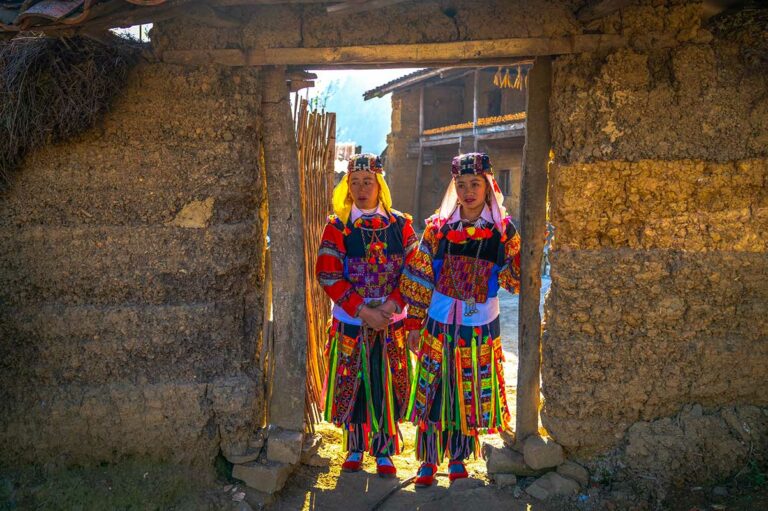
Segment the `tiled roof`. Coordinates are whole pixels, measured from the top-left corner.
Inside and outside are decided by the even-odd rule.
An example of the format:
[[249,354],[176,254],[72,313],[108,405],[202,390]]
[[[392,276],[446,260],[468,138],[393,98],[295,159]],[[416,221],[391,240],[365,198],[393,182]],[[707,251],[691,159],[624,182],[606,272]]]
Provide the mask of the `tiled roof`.
[[119,25],[119,16],[130,12],[141,7],[156,6],[167,3],[181,3],[177,0],[0,0],[0,31],[9,32],[15,32],[40,28],[67,28],[97,19],[115,19],[115,26]]
[[397,86],[405,82],[431,74],[434,70],[429,68],[425,68],[410,73],[385,83],[373,89],[364,92],[364,99],[369,99],[382,96],[390,91],[389,89],[397,88]]

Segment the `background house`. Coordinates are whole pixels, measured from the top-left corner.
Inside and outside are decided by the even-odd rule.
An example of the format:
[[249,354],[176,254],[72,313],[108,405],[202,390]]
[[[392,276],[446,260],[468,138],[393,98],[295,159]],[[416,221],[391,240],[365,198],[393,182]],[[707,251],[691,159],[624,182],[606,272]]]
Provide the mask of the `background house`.
[[388,137],[386,168],[388,181],[392,189],[395,207],[411,213],[420,220],[429,216],[438,207],[450,178],[450,163],[454,155],[475,150],[487,152],[491,157],[498,182],[505,196],[505,206],[515,219],[519,219],[521,164],[525,133],[526,79],[530,67],[527,63],[482,68],[454,67],[419,70],[365,92],[366,100],[392,93],[392,114],[391,131]]

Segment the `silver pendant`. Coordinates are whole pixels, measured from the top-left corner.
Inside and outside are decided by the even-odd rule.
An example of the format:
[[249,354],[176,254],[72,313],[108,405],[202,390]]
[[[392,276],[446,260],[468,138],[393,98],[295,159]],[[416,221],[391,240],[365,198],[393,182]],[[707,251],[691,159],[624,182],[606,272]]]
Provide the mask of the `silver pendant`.
[[464,316],[471,316],[474,314],[479,312],[476,306],[476,302],[474,298],[470,298],[466,300],[466,305],[465,309]]

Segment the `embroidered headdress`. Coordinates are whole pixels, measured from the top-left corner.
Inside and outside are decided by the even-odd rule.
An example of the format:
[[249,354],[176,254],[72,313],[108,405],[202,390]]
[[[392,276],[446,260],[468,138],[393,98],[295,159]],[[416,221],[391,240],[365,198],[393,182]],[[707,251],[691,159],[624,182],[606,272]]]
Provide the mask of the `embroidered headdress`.
[[445,224],[459,205],[455,182],[459,176],[468,174],[482,176],[487,180],[490,192],[489,206],[494,224],[500,232],[504,233],[506,210],[503,204],[504,197],[493,175],[492,167],[489,156],[485,153],[465,153],[453,158],[451,166],[452,177],[440,206],[431,219],[441,225]]
[[466,153],[453,158],[451,169],[452,176],[455,178],[460,175],[472,174],[476,175],[493,174],[492,167],[489,156],[485,153]]
[[388,213],[392,210],[392,201],[390,191],[383,177],[383,166],[381,160],[378,155],[368,153],[354,155],[350,157],[346,173],[339,183],[334,189],[333,193],[332,202],[334,212],[345,225],[350,215],[353,203],[352,199],[349,193],[349,185],[348,181],[351,174],[360,171],[366,171],[375,175],[379,188],[379,201]]
[[383,173],[383,166],[380,157],[374,154],[368,153],[353,155],[350,159],[347,168],[348,173],[360,171],[366,171],[378,174]]

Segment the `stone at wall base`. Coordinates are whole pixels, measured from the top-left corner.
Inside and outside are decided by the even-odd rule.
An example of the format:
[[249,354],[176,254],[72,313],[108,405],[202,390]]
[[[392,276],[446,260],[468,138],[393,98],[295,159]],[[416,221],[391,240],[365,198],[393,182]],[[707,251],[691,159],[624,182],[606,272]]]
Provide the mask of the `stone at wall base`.
[[502,430],[499,434],[505,446],[510,449],[514,448],[516,441],[516,435],[513,431],[507,430]]
[[583,488],[587,486],[589,482],[589,474],[587,469],[576,463],[571,461],[567,461],[557,467],[557,473],[575,481]]
[[540,500],[546,500],[553,497],[575,495],[580,489],[579,484],[575,481],[554,472],[549,472],[532,483],[525,491],[531,496]]
[[295,465],[300,461],[302,452],[303,440],[303,433],[299,431],[276,429],[270,432],[267,442],[267,459],[270,461],[284,463],[290,465]]
[[269,494],[273,494],[279,491],[285,484],[294,467],[293,465],[276,462],[270,462],[266,464],[262,464],[257,462],[251,462],[246,464],[236,465],[233,468],[232,476],[237,479],[241,480],[250,488]]
[[486,443],[483,446],[483,453],[484,457],[487,461],[487,470],[489,474],[514,474],[518,476],[536,476],[541,475],[543,471],[533,469],[526,464],[522,454],[509,448],[499,448]]
[[256,449],[248,448],[244,453],[238,454],[230,454],[224,453],[224,457],[231,463],[235,465],[248,463],[254,461],[258,458],[261,453],[261,449]]
[[322,436],[318,434],[314,434],[316,435],[309,436],[304,439],[301,456],[301,463],[308,464],[308,462],[317,452],[322,443]]
[[517,477],[513,474],[502,474],[494,474],[493,478],[498,488],[503,488],[510,487],[516,485],[517,481]]
[[563,463],[565,459],[562,447],[553,440],[536,435],[533,435],[525,439],[523,447],[524,460],[527,465],[535,470],[555,467]]

